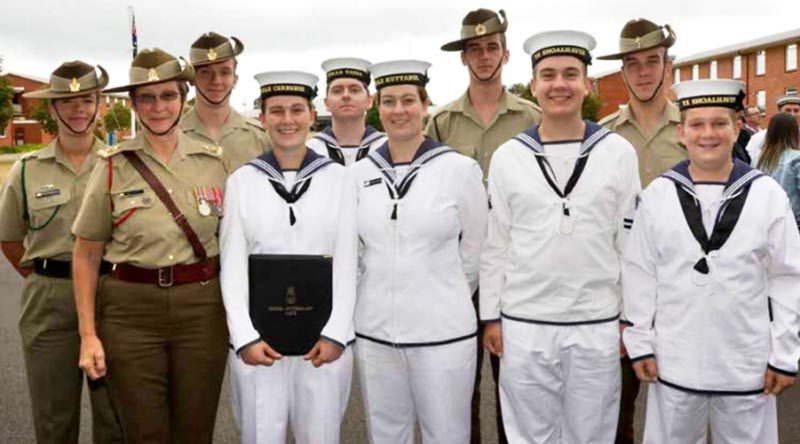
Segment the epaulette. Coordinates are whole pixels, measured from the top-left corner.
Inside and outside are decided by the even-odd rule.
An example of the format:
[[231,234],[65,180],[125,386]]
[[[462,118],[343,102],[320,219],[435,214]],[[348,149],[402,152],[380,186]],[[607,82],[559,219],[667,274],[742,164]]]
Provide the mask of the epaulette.
[[261,132],[266,133],[266,132],[259,121],[255,119],[251,118],[245,118],[245,122],[249,125],[256,128]]
[[618,110],[613,113],[606,116],[598,121],[597,123],[602,126],[606,126],[618,118],[621,111],[622,110]]
[[39,153],[39,149],[35,151],[26,153],[21,157],[21,160],[25,160],[34,159],[38,158]]
[[107,159],[114,155],[119,153],[120,151],[121,145],[117,144],[117,145],[110,146],[106,148],[98,150],[97,153],[98,156],[104,159]]

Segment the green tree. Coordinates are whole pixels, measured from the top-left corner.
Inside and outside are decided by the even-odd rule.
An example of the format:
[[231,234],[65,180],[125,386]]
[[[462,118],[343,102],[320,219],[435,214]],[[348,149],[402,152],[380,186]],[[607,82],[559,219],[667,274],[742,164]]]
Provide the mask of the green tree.
[[50,114],[49,107],[50,99],[44,99],[39,101],[39,102],[32,111],[31,117],[42,125],[43,130],[50,135],[56,135],[58,132],[58,127],[57,123]]
[[124,131],[130,129],[131,123],[131,115],[129,109],[124,106],[120,103],[115,103],[113,107],[108,111],[106,113],[103,118],[103,124],[107,132]]
[[[14,112],[12,104],[13,103],[14,91],[6,77],[0,77],[0,129],[5,129],[9,121],[13,118]],[[0,72],[2,72],[3,66],[3,60],[0,55]]]
[[380,120],[377,105],[377,101],[374,101],[372,107],[367,111],[366,116],[366,124],[374,128],[379,131],[383,131],[384,129]]
[[[600,97],[592,91],[584,101],[582,105],[582,117],[587,120],[595,122],[598,120],[598,113],[603,103]],[[511,93],[538,104],[538,101],[532,97],[529,84],[518,83],[511,85],[508,89]]]

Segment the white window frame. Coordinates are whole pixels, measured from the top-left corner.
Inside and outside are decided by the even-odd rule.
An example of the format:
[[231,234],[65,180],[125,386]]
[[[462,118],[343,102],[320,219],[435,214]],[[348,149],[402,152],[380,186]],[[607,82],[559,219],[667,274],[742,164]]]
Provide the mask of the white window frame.
[[785,71],[793,71],[797,70],[798,58],[797,45],[798,44],[795,43],[786,45],[785,66]]
[[674,69],[673,78],[674,83],[677,83],[681,81],[681,71],[679,67]]
[[786,88],[784,94],[787,95],[797,95],[798,93],[798,88],[795,86],[791,86]]
[[763,110],[766,109],[767,100],[766,95],[766,91],[762,90],[756,92],[756,105],[758,108]]
[[756,52],[756,75],[761,76],[766,74],[766,51],[762,49]]
[[699,66],[698,64],[694,64],[692,67],[692,80],[699,80],[700,78],[700,73]]
[[732,64],[733,64],[732,69],[732,78],[735,79],[741,79],[742,75],[742,57],[741,55],[737,55],[735,56],[734,56]]
[[712,79],[717,79],[718,77],[718,64],[716,60],[714,60],[710,62],[709,74],[709,78]]

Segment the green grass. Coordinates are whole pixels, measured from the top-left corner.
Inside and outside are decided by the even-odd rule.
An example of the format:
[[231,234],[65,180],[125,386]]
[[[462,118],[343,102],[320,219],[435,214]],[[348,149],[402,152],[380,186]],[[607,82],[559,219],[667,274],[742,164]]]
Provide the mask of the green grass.
[[24,153],[38,150],[47,145],[45,144],[26,144],[18,146],[0,146],[0,154],[11,154]]

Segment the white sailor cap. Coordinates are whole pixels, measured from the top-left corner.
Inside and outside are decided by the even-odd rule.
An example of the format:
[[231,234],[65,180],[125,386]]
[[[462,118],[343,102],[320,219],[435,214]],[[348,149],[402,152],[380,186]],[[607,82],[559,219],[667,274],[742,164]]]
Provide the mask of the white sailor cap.
[[369,68],[371,64],[369,61],[358,58],[332,58],[323,62],[321,66],[326,73],[327,83],[329,84],[333,81],[339,78],[354,78],[368,85],[371,81]]
[[254,76],[255,80],[259,83],[261,94],[260,96],[262,100],[272,96],[281,95],[296,95],[304,97],[310,100],[316,96],[318,78],[315,74],[297,71],[273,71],[259,73]]
[[539,33],[532,36],[527,39],[523,46],[524,51],[531,56],[533,67],[544,58],[552,56],[561,56],[565,55],[575,57],[583,61],[586,65],[590,65],[592,60],[591,51],[596,47],[596,40],[590,35],[584,32],[568,30],[560,30]]
[[787,104],[796,104],[800,105],[800,96],[793,94],[787,94],[789,95],[784,95],[778,98],[776,102],[778,108],[779,108]]
[[743,105],[745,96],[744,83],[738,80],[722,79],[704,79],[681,82],[671,86],[676,96],[678,107],[682,110],[699,107],[723,107],[732,109],[737,111],[743,109]]
[[389,86],[405,84],[415,85],[424,87],[428,82],[427,71],[431,64],[427,62],[416,60],[399,60],[378,63],[370,66],[370,70],[375,80],[375,85],[376,89],[381,89]]

